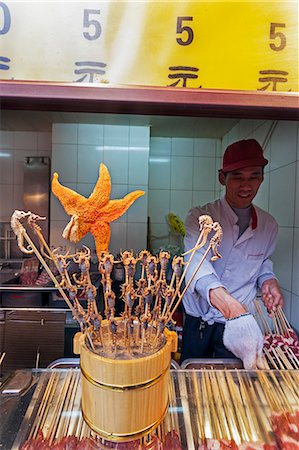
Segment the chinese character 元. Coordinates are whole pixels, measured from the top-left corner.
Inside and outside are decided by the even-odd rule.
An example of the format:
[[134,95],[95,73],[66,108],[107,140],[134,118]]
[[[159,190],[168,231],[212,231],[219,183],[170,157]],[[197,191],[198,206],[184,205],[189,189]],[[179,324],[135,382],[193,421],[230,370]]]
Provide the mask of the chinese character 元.
[[[286,83],[288,80],[287,76],[288,72],[281,70],[263,70],[258,73],[265,76],[259,78],[258,81],[262,83],[266,83],[263,87],[256,89],[262,91],[269,90],[276,91],[277,89],[277,83]],[[271,87],[271,83],[273,83],[272,85]]]
[[83,76],[77,80],[75,81],[79,82],[83,82],[89,75],[89,79],[88,82],[93,83],[95,80],[95,76],[98,75],[104,75],[106,70],[102,70],[107,66],[106,64],[101,62],[87,61],[81,61],[79,62],[75,62],[76,67],[82,67],[76,70],[73,72],[77,75],[82,75],[83,73]]
[[169,79],[176,79],[176,81],[168,86],[170,86],[176,87],[182,80],[182,87],[186,87],[187,81],[189,79],[196,79],[198,78],[198,74],[194,73],[199,71],[199,69],[195,67],[185,66],[171,66],[168,70],[175,72],[179,72],[177,73],[170,73],[168,76]]

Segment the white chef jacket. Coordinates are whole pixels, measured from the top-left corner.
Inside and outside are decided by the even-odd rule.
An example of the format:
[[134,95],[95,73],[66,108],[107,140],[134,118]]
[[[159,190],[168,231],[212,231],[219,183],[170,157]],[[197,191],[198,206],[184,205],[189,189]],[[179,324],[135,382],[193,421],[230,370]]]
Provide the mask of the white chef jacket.
[[[184,241],[185,252],[194,247],[199,235],[199,228],[198,217],[204,214],[210,215],[214,221],[219,222],[223,231],[223,238],[218,250],[222,257],[213,263],[209,259],[214,255],[210,252],[191,283],[183,299],[185,311],[190,315],[201,318],[211,324],[215,322],[225,322],[224,315],[210,304],[209,293],[210,289],[222,286],[252,313],[254,309],[252,303],[256,296],[257,288],[261,286],[264,281],[270,278],[276,278],[273,272],[273,264],[269,258],[275,248],[278,230],[277,222],[270,214],[254,205],[257,220],[253,227],[252,218],[249,226],[239,238],[238,217],[228,203],[224,197],[202,207],[195,207],[190,210],[185,223],[186,233]],[[186,274],[186,284],[190,278],[202,257],[214,232],[208,236],[207,244],[195,253]],[[185,256],[185,262],[190,258],[190,254]]]

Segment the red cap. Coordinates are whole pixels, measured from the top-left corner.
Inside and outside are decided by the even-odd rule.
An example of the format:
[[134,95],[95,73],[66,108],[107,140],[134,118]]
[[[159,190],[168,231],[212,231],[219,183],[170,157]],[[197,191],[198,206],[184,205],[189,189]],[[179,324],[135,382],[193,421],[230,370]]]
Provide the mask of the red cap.
[[228,172],[232,171],[246,167],[257,166],[264,166],[268,164],[268,160],[264,158],[263,154],[263,150],[259,143],[254,139],[250,139],[246,140],[241,140],[234,143],[228,146],[225,151],[223,158],[222,172]]

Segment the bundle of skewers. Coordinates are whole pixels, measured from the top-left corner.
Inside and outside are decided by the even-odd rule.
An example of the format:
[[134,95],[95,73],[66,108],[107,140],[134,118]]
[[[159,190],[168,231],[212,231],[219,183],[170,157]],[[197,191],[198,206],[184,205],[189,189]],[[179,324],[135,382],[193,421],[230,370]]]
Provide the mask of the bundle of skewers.
[[[82,416],[80,407],[81,387],[80,374],[78,370],[70,371],[54,371],[50,373],[44,373],[40,381],[40,396],[35,396],[33,403],[36,414],[32,419],[32,426],[26,437],[26,443],[22,446],[22,450],[39,449],[107,449],[147,450],[211,450],[299,450],[299,414],[298,407],[299,401],[298,386],[299,376],[297,371],[260,371],[256,372],[205,370],[173,371],[169,388],[169,396],[170,406],[166,417],[156,430],[140,439],[124,443],[107,442],[89,428]],[[25,429],[20,429],[20,437],[24,435]],[[21,426],[27,427],[27,422]]]
[[[43,236],[38,221],[45,219],[31,212],[15,211],[11,219],[11,226],[17,237],[19,248],[26,254],[34,253],[72,311],[74,317],[80,324],[81,332],[85,334],[91,350],[104,356],[115,358],[134,358],[153,353],[161,348],[165,343],[164,329],[173,323],[173,314],[177,309],[185,293],[204,260],[210,254],[212,262],[221,257],[217,250],[222,238],[222,230],[218,222],[213,222],[210,216],[199,216],[199,236],[195,246],[190,252],[189,262],[185,263],[182,256],[175,256],[170,264],[170,254],[166,251],[162,251],[156,256],[145,250],[136,255],[131,251],[121,252],[121,260],[115,260],[113,255],[107,252],[103,253],[99,260],[99,271],[101,275],[105,308],[101,314],[98,310],[96,300],[97,290],[91,281],[90,270],[90,250],[86,247],[70,255],[69,251],[62,253],[60,248],[50,249]],[[112,273],[114,265],[122,262],[126,276],[121,291],[121,298],[124,303],[124,310],[120,317],[116,317],[116,296],[112,288]],[[206,245],[205,252],[195,270],[188,278],[188,283],[183,286],[186,273],[196,251]],[[68,269],[70,262],[77,263],[78,275],[69,276]],[[79,289],[87,299],[87,311],[83,308],[78,299]],[[38,237],[39,249],[33,242],[25,226]],[[58,275],[55,276],[50,266],[54,267]],[[142,272],[138,280],[137,272]],[[210,232],[213,236],[208,240]],[[166,275],[170,270],[170,276]]]
[[281,306],[278,306],[275,311],[271,311],[270,316],[270,322],[267,320],[266,313],[263,309],[259,301],[256,301],[256,317],[264,334],[264,344],[263,351],[268,363],[269,368],[278,369],[299,369],[299,341],[296,333],[289,323]]

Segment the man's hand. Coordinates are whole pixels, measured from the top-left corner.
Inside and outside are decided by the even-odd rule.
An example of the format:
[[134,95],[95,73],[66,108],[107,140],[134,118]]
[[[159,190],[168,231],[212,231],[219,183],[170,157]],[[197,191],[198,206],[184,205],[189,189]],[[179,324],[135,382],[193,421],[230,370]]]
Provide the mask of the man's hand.
[[263,284],[261,289],[262,295],[262,300],[268,312],[269,313],[276,310],[277,306],[283,306],[284,302],[282,294],[278,283],[276,279],[267,279]]
[[265,366],[263,358],[263,348],[264,338],[258,325],[254,318],[251,314],[248,313],[239,317],[226,321],[223,337],[223,342],[226,348],[237,356],[237,357],[243,361],[243,365],[245,369],[250,370],[258,368],[261,369],[265,369]]

